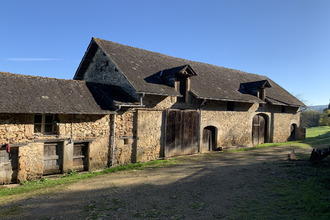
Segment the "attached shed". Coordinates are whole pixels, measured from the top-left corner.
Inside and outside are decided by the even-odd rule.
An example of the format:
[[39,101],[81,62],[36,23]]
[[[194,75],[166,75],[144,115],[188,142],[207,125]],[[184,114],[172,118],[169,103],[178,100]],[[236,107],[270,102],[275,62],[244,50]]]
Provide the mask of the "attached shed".
[[[62,80],[50,78],[38,77],[0,72],[0,80],[2,84],[0,90],[0,184],[34,179],[45,175],[68,172],[72,170],[93,170],[108,167],[111,152],[109,139],[110,135],[110,116],[113,112],[112,107],[111,95],[106,88],[110,86],[100,86],[98,90],[92,83],[70,80]],[[107,99],[102,97],[106,94]]]

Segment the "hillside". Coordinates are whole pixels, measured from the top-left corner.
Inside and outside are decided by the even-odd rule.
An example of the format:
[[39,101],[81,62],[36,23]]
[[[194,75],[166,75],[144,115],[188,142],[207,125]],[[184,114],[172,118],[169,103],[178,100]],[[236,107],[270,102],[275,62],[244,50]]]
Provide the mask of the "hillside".
[[308,106],[308,110],[314,110],[320,112],[324,112],[322,111],[328,107],[328,105],[316,105],[314,106]]

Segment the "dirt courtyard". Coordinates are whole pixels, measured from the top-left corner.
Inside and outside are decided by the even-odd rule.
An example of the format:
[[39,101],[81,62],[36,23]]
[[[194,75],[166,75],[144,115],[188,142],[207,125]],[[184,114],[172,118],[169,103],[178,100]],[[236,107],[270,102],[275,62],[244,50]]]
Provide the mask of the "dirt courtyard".
[[[81,181],[54,191],[40,195],[7,201],[1,201],[0,219],[245,219],[251,219],[246,211],[255,202],[267,204],[272,199],[263,194],[268,191],[268,183],[272,178],[281,176],[285,178],[290,175],[282,169],[287,163],[287,156],[293,148],[289,146],[279,146],[248,151],[215,153],[177,158],[178,164],[165,167],[155,168],[150,167],[142,170],[124,171],[99,176]],[[310,154],[312,148],[296,148],[295,152],[297,157]],[[2,213],[5,210],[9,210],[6,215]],[[268,215],[264,218],[271,219]]]

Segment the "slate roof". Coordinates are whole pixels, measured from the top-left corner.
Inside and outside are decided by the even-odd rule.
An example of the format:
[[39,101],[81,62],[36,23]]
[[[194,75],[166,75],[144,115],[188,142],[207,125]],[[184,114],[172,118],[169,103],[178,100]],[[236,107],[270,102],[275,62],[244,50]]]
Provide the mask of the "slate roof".
[[[244,102],[261,102],[263,101],[247,92],[242,92],[240,88],[240,84],[267,80],[272,87],[266,89],[266,101],[276,105],[301,106],[305,105],[280,86],[266,76],[259,75],[213,65],[174,57],[133,47],[120,44],[96,38],[92,38],[91,45],[94,45],[93,49],[95,52],[95,45],[98,45],[113,62],[121,73],[126,77],[133,87],[138,93],[155,94],[169,96],[178,96],[179,94],[174,88],[162,82],[160,75],[161,71],[183,66],[188,65],[192,68],[197,75],[190,77],[192,94],[198,98],[205,99]],[[82,75],[90,60],[83,61],[75,74],[75,79],[81,79]]]
[[[99,90],[95,88],[95,85],[92,93],[85,82],[81,81],[57,79],[16,74],[0,72],[0,113],[28,113],[79,114],[109,114],[112,107],[109,103],[104,101],[98,96]],[[108,92],[107,96],[111,95],[108,90],[104,90],[102,86],[102,92]]]

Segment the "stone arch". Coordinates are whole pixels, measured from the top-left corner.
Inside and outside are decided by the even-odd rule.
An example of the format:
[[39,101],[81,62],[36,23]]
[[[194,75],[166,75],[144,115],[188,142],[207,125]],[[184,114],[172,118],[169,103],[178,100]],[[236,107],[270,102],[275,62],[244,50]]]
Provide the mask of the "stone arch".
[[257,145],[262,144],[268,142],[269,138],[269,134],[268,136],[269,130],[269,119],[267,115],[265,114],[261,113],[255,115],[252,120],[252,143],[253,145]]

